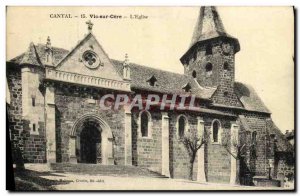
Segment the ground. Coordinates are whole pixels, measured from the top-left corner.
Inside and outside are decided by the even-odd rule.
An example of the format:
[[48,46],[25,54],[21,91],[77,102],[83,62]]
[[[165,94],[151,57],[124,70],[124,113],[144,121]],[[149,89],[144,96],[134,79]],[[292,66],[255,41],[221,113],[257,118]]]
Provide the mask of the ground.
[[159,178],[127,177],[104,176],[98,175],[91,175],[68,173],[60,173],[49,171],[46,164],[25,164],[26,171],[22,172],[17,172],[15,178],[17,190],[253,190],[262,189],[266,190],[275,189],[279,190],[282,188],[266,187],[252,187],[223,184],[202,183],[180,179]]

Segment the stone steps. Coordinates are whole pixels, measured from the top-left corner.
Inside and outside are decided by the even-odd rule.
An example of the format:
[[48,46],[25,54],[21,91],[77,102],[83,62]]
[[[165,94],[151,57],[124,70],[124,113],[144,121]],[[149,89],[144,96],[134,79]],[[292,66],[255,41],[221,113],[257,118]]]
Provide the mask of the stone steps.
[[95,175],[117,176],[137,177],[166,178],[166,177],[156,172],[148,170],[149,169],[134,166],[112,165],[106,165],[88,164],[84,164],[80,163],[76,164],[68,163],[51,163],[51,165],[50,166],[52,170],[59,172],[64,172],[77,173]]

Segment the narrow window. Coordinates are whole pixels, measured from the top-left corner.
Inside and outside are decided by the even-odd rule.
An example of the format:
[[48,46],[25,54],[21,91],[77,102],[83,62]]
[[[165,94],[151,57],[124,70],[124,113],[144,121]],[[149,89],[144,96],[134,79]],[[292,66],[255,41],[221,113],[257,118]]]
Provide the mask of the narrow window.
[[212,70],[212,64],[211,63],[207,63],[205,67],[206,72],[211,72]]
[[184,135],[185,127],[186,126],[184,117],[182,116],[181,116],[178,121],[178,126],[179,136],[181,139]]
[[192,77],[195,78],[196,78],[197,74],[195,70],[192,72]]
[[225,71],[229,71],[229,65],[226,61],[223,66],[223,67]]
[[35,107],[35,99],[36,98],[32,97],[32,106]]
[[36,130],[36,124],[33,124],[33,132],[37,131]]
[[148,125],[149,121],[148,116],[146,113],[147,112],[142,112],[141,115],[141,131],[142,137],[148,137]]
[[219,137],[218,139],[219,128],[219,124],[216,120],[213,124],[213,142],[218,142],[218,141]]
[[252,133],[252,144],[255,145],[256,143],[257,132],[255,131],[253,132]]
[[206,55],[211,55],[212,53],[212,47],[209,43],[206,47]]
[[228,92],[226,90],[224,93],[224,97],[228,97]]

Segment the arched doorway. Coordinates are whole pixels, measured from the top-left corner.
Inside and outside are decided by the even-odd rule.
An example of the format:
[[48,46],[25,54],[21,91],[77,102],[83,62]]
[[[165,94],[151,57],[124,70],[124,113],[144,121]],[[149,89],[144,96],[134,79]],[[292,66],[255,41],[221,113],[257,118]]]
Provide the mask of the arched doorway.
[[80,141],[80,146],[78,146],[81,152],[77,151],[77,156],[80,161],[80,163],[94,163],[94,164],[103,162],[102,161],[101,156],[101,127],[97,126],[98,125],[93,122],[89,121],[86,121],[83,126],[82,131],[77,136],[77,140]]
[[75,122],[70,135],[69,147],[70,151],[70,162],[75,163],[80,163],[99,164],[110,165],[114,164],[113,149],[113,138],[111,130],[107,123],[100,118],[99,116],[91,114],[87,114],[82,116]]

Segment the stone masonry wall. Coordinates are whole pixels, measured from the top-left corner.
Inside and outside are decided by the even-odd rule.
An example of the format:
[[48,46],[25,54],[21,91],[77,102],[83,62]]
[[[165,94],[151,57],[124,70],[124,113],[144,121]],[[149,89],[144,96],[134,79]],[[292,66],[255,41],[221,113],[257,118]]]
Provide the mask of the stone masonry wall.
[[[68,86],[62,86],[56,86],[55,98],[56,110],[56,128],[57,150],[57,158],[58,162],[69,162],[70,151],[69,146],[69,140],[72,128],[76,120],[78,120],[82,115],[87,114],[93,114],[97,115],[101,118],[110,126],[114,139],[113,151],[114,157],[114,164],[119,165],[125,165],[124,154],[124,145],[125,141],[124,136],[124,121],[125,113],[123,109],[119,110],[104,110],[100,109],[99,101],[101,96],[106,92],[98,90],[93,89]],[[111,91],[106,93],[112,93]]]
[[[212,41],[204,45],[199,46],[190,54],[188,62],[184,63],[185,69],[185,74],[192,76],[196,73],[196,78],[200,85],[204,87],[218,87],[213,97],[213,101],[218,104],[234,106],[242,106],[240,102],[234,92],[235,70],[235,59],[234,48],[233,44],[223,40],[218,39],[220,40]],[[222,46],[224,43],[229,45],[230,51],[225,54],[222,50]],[[209,62],[212,66],[211,71],[207,71],[206,67]],[[211,47],[211,53],[207,53],[206,48]]]
[[[43,120],[39,121],[35,121],[36,125],[36,133],[32,134],[32,123],[30,120],[24,119],[22,111],[22,93],[22,89],[24,85],[28,85],[32,88],[32,86],[39,86],[39,81],[32,81],[26,84],[22,84],[22,78],[20,69],[15,67],[9,67],[7,70],[7,75],[8,87],[10,92],[11,98],[11,103],[9,107],[9,126],[11,133],[10,132],[13,145],[13,154],[18,153],[22,154],[23,160],[26,163],[42,163],[46,162],[45,145],[45,129]],[[38,119],[39,118],[43,119],[42,113],[40,112],[31,111],[32,115],[36,115]],[[36,107],[39,107],[42,112],[43,108],[42,99],[36,102]],[[39,91],[39,89],[31,89],[33,91]]]
[[132,134],[133,156],[133,165],[147,168],[153,171],[161,173],[162,167],[161,169],[162,153],[162,123],[161,119],[162,117],[160,112],[150,111],[151,118],[148,125],[148,133],[149,133],[148,137],[141,137],[141,133],[137,133],[140,131],[139,125],[140,127],[140,119],[139,117],[140,111],[132,111]]
[[212,143],[211,138],[213,137],[211,129],[213,119],[218,119],[221,123],[222,134],[221,137],[225,137],[224,136],[226,132],[230,132],[231,125],[230,121],[229,121],[225,119],[206,117],[205,119],[204,117],[205,127],[205,131],[210,132],[210,137],[206,146],[206,158],[205,162],[206,168],[207,181],[209,182],[222,183],[229,183],[230,181],[231,163],[231,156],[228,152],[221,144],[217,143]]
[[251,170],[253,170],[251,175],[263,176],[267,175],[267,171],[266,166],[267,168],[267,162],[266,158],[268,151],[267,146],[268,148],[267,142],[268,144],[268,136],[266,140],[266,136],[267,134],[266,127],[266,117],[258,114],[252,113],[248,112],[250,113],[244,113],[244,115],[250,128],[251,132],[256,131],[257,133],[257,140],[256,138],[257,143],[255,147],[256,158],[255,161],[250,161],[256,165],[250,165],[250,163],[246,163]]
[[30,163],[46,163],[46,148],[45,131],[44,122],[39,122],[37,126],[38,126],[37,132],[40,134],[36,135],[31,135],[30,132],[31,128],[29,126],[30,122],[31,121],[23,120],[23,124],[24,130],[22,134],[22,137],[24,141],[24,152],[25,162]]
[[8,67],[11,65],[8,65],[6,74],[8,86],[10,93],[10,104],[8,110],[9,128],[12,145],[13,161],[15,162],[16,157],[16,153],[21,154],[23,153],[24,147],[24,142],[21,134],[23,130],[22,113],[22,95],[21,74],[21,70],[16,68]]
[[[188,122],[188,125],[190,129],[197,129],[197,116],[193,114],[189,113],[178,113],[174,111],[175,112],[173,112],[169,114],[170,142],[170,169],[171,177],[176,178],[188,179],[189,175],[189,164],[190,158],[188,154],[188,152],[184,145],[180,140],[178,136],[177,120],[179,115],[183,115],[187,118]],[[196,155],[196,158],[194,162],[193,171],[193,180],[197,179],[197,168],[198,158]]]

